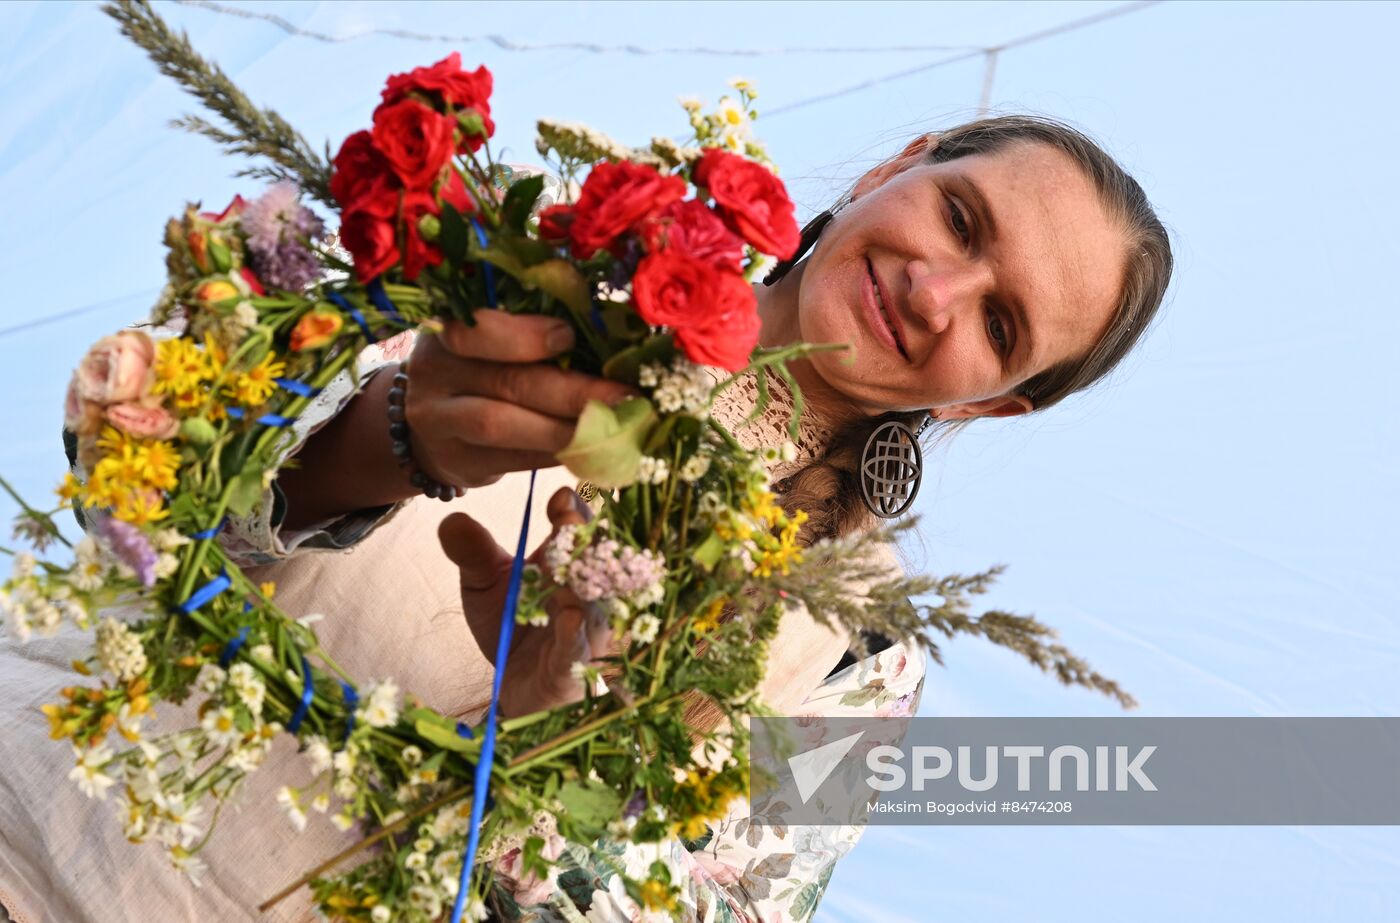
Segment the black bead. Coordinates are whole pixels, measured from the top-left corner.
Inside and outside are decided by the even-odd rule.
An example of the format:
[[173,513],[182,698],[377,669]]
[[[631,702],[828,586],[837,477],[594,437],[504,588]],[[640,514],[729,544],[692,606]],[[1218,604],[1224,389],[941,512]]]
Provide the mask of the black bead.
[[401,423],[406,422],[406,415],[403,406],[399,405],[391,405],[388,409],[387,415],[390,421],[396,423]]
[[391,437],[396,440],[406,440],[409,435],[409,430],[406,423],[398,422],[390,424],[388,431]]
[[396,457],[402,459],[407,458],[410,454],[410,447],[408,443],[404,441],[394,440],[391,445],[391,451]]
[[396,385],[389,390],[387,394],[389,402],[393,405],[402,405],[406,394],[405,390]]
[[431,482],[429,480],[427,476],[424,472],[416,470],[410,475],[410,483],[415,487],[421,490],[427,488]]

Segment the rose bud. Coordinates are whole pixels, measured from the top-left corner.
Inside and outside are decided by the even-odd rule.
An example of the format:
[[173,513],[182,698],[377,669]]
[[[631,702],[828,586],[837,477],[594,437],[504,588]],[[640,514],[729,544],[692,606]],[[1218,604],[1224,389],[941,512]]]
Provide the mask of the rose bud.
[[228,301],[241,298],[242,294],[238,288],[231,282],[219,278],[202,283],[196,288],[194,296],[196,301],[203,307],[213,307]]
[[417,227],[420,237],[427,242],[436,241],[440,235],[441,225],[439,218],[431,213],[425,213],[418,220]]
[[291,349],[297,352],[322,348],[332,342],[343,326],[342,317],[336,312],[313,310],[302,317],[291,332],[290,343]]

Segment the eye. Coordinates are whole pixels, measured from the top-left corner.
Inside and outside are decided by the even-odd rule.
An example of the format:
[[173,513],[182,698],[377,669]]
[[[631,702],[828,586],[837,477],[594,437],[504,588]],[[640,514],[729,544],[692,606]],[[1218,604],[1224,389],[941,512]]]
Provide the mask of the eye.
[[963,241],[965,245],[970,243],[971,234],[964,214],[955,201],[949,198],[951,213],[951,222],[954,230]]
[[996,344],[998,353],[1004,355],[1008,352],[1009,342],[1005,328],[1000,317],[989,306],[987,310],[988,320],[988,333]]

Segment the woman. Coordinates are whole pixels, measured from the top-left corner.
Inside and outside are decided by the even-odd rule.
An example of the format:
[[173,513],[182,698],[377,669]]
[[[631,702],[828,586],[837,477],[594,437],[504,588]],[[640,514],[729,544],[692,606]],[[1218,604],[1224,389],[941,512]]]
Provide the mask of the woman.
[[[1087,139],[1056,122],[1012,117],[984,120],[913,140],[900,155],[863,175],[834,216],[825,213],[803,233],[811,254],[757,288],[764,346],[802,341],[851,343],[850,355],[823,353],[792,368],[809,401],[797,460],[775,467],[784,502],[811,513],[807,541],[868,527],[856,480],[857,456],[868,432],[887,418],[916,423],[929,413],[945,432],[978,418],[1039,411],[1103,377],[1133,347],[1161,303],[1172,266],[1167,238],[1138,185]],[[317,627],[326,648],[360,678],[390,675],[443,711],[467,715],[482,705],[491,667],[455,619],[463,611],[478,636],[498,620],[501,565],[524,498],[522,470],[548,465],[567,439],[585,397],[616,398],[616,387],[535,362],[568,349],[567,336],[542,319],[479,314],[482,323],[420,338],[413,348],[407,408],[415,460],[433,479],[470,488],[440,529],[445,558],[432,543],[443,509],[419,498],[392,458],[384,420],[388,375],[373,375],[353,399],[348,381],[328,391],[297,427],[298,440],[317,429],[260,510],[239,525],[244,560],[272,562],[311,547],[357,547],[348,555],[300,555],[268,567],[287,611],[334,613]],[[196,893],[168,875],[155,851],[120,844],[113,822],[52,777],[61,772],[36,707],[66,681],[67,650],[57,641],[6,652],[0,668],[5,718],[20,758],[0,772],[0,900],[20,919],[242,919],[265,896],[342,844],[320,819],[296,837],[277,815],[275,788],[286,780],[290,739],[251,780],[241,813],[224,819],[208,850],[207,886]],[[859,830],[757,828],[736,814],[697,843],[663,843],[659,854],[686,889],[683,916],[696,919],[805,919],[813,910],[835,862],[854,843]],[[901,639],[858,663],[841,664],[847,641],[800,612],[785,616],[763,693],[781,712],[909,714],[916,705],[923,663]],[[544,628],[521,631],[506,677],[506,711],[519,713],[575,696],[568,666],[594,652],[577,619],[559,614]],[[639,919],[603,866],[584,860],[554,883],[513,879],[507,914],[536,919]],[[561,492],[536,517],[536,533],[581,515]],[[658,851],[604,847],[616,863],[645,867]],[[741,393],[714,411],[727,421],[740,421],[748,411]],[[274,918],[297,919],[307,905],[303,894],[276,911]],[[751,444],[771,443],[779,428],[740,433]],[[558,468],[542,473],[548,488],[572,483]],[[376,349],[365,365],[385,367],[396,357]],[[855,695],[881,686],[892,699]],[[515,856],[495,857],[508,877]]]

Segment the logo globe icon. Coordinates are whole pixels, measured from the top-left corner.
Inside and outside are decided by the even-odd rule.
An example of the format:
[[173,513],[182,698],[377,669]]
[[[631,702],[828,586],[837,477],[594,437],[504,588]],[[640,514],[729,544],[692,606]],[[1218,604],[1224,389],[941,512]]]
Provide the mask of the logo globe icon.
[[918,446],[916,434],[907,426],[897,421],[888,421],[876,429],[869,438],[862,454],[861,469],[861,484],[867,505],[875,514],[883,518],[895,518],[907,510],[917,494],[922,475],[922,454]]

